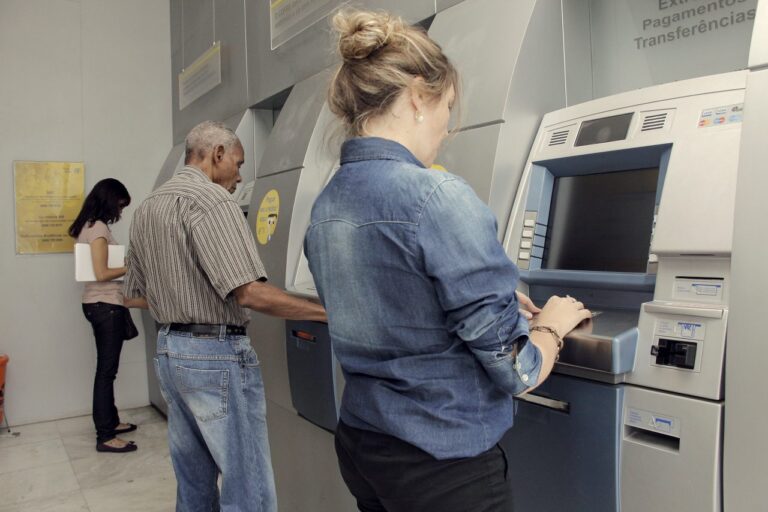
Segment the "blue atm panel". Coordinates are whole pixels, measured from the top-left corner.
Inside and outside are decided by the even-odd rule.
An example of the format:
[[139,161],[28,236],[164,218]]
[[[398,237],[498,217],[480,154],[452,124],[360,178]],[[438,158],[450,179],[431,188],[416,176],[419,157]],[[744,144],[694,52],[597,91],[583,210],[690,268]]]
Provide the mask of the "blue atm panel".
[[286,321],[286,347],[292,403],[299,415],[323,429],[334,432],[338,421],[338,401],[335,384],[336,380],[335,375],[336,361],[333,355],[328,326],[322,323],[306,321]]
[[619,459],[623,386],[606,384],[562,375],[554,374],[536,390],[533,399],[544,397],[540,405],[518,399],[515,424],[501,442],[509,461],[509,476],[512,483],[516,510],[544,512],[612,512],[619,510]]

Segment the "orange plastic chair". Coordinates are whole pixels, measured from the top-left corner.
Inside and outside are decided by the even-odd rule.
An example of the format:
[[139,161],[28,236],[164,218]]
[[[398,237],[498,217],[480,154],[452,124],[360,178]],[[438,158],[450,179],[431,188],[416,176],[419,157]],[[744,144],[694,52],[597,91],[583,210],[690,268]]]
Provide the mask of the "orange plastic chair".
[[5,381],[6,369],[9,358],[6,354],[0,354],[0,424],[4,423],[3,422],[4,414],[4,397]]

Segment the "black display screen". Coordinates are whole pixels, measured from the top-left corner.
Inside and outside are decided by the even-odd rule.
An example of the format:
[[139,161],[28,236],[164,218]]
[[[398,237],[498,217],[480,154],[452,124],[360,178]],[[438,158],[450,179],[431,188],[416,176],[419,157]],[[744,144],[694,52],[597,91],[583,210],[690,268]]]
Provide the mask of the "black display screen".
[[645,272],[647,264],[655,206],[655,201],[659,172],[658,168],[634,170],[557,178],[554,186],[544,254],[543,268],[548,269],[626,272]]
[[625,139],[634,113],[627,113],[583,122],[580,128],[574,146],[580,146],[610,142]]

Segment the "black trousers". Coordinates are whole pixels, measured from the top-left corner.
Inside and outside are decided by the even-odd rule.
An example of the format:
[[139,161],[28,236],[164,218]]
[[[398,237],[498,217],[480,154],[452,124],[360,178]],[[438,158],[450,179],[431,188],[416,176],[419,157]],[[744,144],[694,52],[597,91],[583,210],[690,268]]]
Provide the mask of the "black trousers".
[[357,501],[358,509],[362,512],[511,512],[513,508],[511,483],[507,478],[507,464],[506,455],[498,444],[488,451],[475,457],[443,460],[438,460],[416,447],[391,436],[353,428],[339,421],[336,433],[335,444],[342,477]]
[[96,343],[97,353],[97,365],[93,389],[93,419],[97,434],[97,443],[106,442],[116,437],[115,430],[120,422],[117,409],[114,402],[114,381],[117,375],[121,351],[123,346],[126,322],[125,315],[129,314],[126,307],[99,302],[91,304],[82,304],[84,314],[92,326]]

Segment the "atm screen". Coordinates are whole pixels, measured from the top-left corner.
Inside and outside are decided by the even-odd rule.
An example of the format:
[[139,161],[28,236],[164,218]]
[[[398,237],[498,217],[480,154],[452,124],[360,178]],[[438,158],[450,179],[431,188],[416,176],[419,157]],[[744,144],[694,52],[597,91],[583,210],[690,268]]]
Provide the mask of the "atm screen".
[[626,272],[646,272],[652,229],[659,171],[658,167],[626,171],[556,178],[553,193],[544,254],[543,268],[548,269]]

